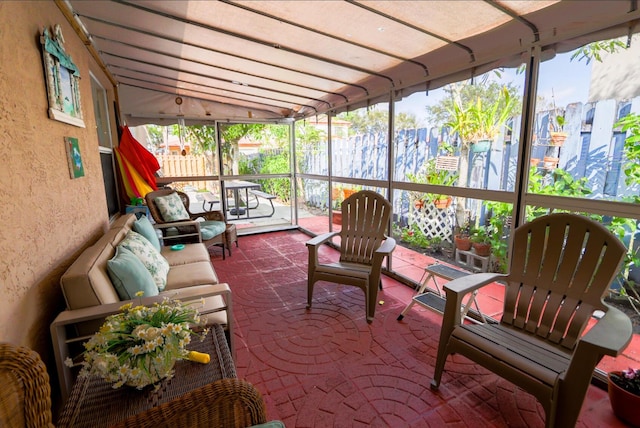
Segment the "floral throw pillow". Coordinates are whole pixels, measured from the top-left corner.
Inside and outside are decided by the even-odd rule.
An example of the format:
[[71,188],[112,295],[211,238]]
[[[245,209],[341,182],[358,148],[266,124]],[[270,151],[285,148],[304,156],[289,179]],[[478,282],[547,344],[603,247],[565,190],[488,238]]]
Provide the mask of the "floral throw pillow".
[[190,220],[189,215],[180,197],[177,193],[171,193],[170,195],[155,198],[155,203],[162,217],[165,222],[170,222],[184,220]]
[[148,240],[138,233],[134,231],[129,231],[126,236],[119,245],[131,251],[142,263],[151,275],[159,291],[163,291],[166,286],[168,273],[170,267],[168,262],[152,244]]

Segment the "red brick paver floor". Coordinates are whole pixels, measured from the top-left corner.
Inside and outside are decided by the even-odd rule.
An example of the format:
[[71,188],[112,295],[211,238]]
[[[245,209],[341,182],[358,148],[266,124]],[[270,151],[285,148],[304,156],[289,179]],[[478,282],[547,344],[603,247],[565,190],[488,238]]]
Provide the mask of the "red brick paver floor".
[[[400,323],[396,318],[414,294],[410,288],[387,277],[383,278],[384,290],[379,293],[375,319],[372,324],[366,324],[363,292],[357,288],[321,282],[316,283],[311,310],[306,310],[307,252],[304,244],[309,238],[301,232],[289,231],[240,237],[240,248],[233,248],[233,255],[224,260],[217,254],[211,256],[220,280],[230,284],[233,294],[234,331],[236,342],[236,365],[239,376],[254,384],[266,399],[268,418],[281,420],[290,427],[544,427],[544,415],[541,407],[532,396],[461,356],[449,357],[439,392],[432,392],[429,387],[433,371],[441,321],[440,315],[415,305]],[[623,427],[610,410],[606,392],[591,386],[578,423],[579,427]],[[325,246],[321,254],[328,259],[337,258],[337,252]],[[487,298],[480,305],[488,305]]]

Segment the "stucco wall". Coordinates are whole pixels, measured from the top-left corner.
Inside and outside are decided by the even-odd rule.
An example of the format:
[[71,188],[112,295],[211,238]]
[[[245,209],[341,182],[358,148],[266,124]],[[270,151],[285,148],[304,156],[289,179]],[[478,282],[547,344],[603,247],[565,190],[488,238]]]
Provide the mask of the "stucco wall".
[[[81,42],[54,2],[50,1],[0,1],[0,162],[0,200],[2,204],[2,220],[0,224],[0,341],[26,345],[39,352],[52,372],[51,342],[48,325],[65,306],[59,285],[59,277],[82,249],[95,241],[108,225],[108,218],[91,95],[90,70],[102,81],[106,81]],[[48,107],[39,35],[43,26],[51,26],[61,24],[66,50],[80,69],[82,106],[86,128],[80,128],[50,119],[47,114]],[[72,180],[69,173],[64,143],[64,136],[78,137],[85,173],[84,177]],[[112,95],[113,87],[105,87]]]

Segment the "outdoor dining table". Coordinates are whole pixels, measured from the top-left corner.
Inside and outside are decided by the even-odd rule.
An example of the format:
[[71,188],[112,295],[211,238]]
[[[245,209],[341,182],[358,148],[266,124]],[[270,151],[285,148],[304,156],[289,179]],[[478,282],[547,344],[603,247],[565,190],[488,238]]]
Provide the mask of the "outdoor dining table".
[[[232,190],[233,193],[234,207],[228,211],[230,214],[235,216],[238,218],[246,213],[247,219],[249,216],[248,208],[249,189],[260,190],[261,185],[256,183],[246,181],[238,180],[232,180],[228,181],[224,181],[223,183],[225,191],[228,190]],[[243,209],[240,205],[241,202],[240,191],[244,189],[245,195],[245,201],[247,201],[247,207]]]

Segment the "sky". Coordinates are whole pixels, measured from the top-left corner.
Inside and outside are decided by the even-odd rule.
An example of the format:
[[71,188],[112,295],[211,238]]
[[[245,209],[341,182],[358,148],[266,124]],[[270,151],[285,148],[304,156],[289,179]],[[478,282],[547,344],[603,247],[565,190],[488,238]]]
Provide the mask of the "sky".
[[[570,60],[571,53],[557,55],[554,59],[541,63],[538,93],[550,104],[555,100],[556,106],[563,107],[572,102],[587,102],[591,71],[591,65],[586,65],[585,61]],[[396,113],[410,113],[419,118],[426,115],[425,105],[435,105],[447,94],[440,88],[429,92],[428,97],[425,92],[415,93],[396,104]],[[524,73],[517,74],[516,69],[507,69],[502,72],[501,78],[491,71],[491,79],[501,82],[511,83],[515,86],[521,88],[521,94],[524,89]]]

